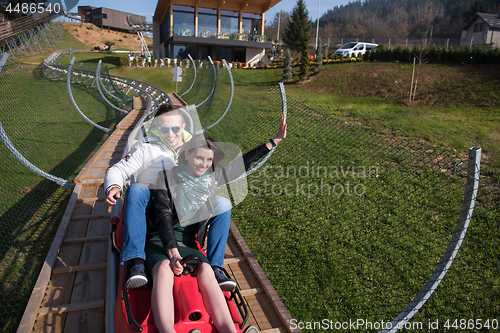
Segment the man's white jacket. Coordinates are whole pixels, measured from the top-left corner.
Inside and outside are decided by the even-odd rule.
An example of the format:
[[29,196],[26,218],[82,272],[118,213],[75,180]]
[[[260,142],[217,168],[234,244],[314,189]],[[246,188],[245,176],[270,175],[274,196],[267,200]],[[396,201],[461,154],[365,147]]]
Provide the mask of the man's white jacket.
[[[177,159],[180,148],[174,150],[165,143],[156,129],[150,132],[150,136],[142,139],[131,152],[107,170],[104,182],[106,193],[113,187],[119,187],[123,192],[123,186],[133,176],[137,177],[133,182],[144,184],[148,186],[156,183],[158,172],[163,169],[168,170],[177,164]],[[189,141],[193,136],[186,131],[183,131],[180,138],[185,142]]]

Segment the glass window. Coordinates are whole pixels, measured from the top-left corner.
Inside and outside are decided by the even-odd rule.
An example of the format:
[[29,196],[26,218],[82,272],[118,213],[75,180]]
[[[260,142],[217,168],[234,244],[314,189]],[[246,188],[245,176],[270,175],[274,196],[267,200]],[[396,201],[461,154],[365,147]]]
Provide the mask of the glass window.
[[242,13],[242,17],[244,18],[260,20],[261,19],[261,15],[259,14],[247,13],[243,12],[245,13]]
[[221,16],[225,16],[234,17],[238,18],[239,16],[238,12],[233,11],[221,10]]
[[212,37],[217,35],[217,16],[210,15],[204,14],[199,14],[198,17],[198,37],[207,38]]
[[[198,59],[198,48],[200,48],[196,45],[187,45],[186,48],[186,54],[190,54],[193,59]],[[187,55],[186,56],[187,58]]]
[[[194,36],[194,12],[192,13],[185,12],[179,11],[174,11],[173,14],[174,34],[181,36]],[[181,6],[184,7],[186,6]]]
[[238,18],[223,16],[221,16],[221,31],[231,34],[236,33],[238,33]]
[[177,5],[173,5],[173,11],[179,11],[190,12],[194,13],[194,7],[188,6]]
[[217,11],[216,9],[204,8],[198,7],[198,13],[200,13],[209,14],[217,16]]
[[216,47],[216,59],[219,60],[225,59],[226,61],[230,62],[234,61],[234,48],[230,48]]
[[482,23],[476,23],[474,26],[474,32],[479,32],[484,31],[486,26],[484,22]]
[[198,46],[194,45],[175,44],[173,47],[173,57],[177,59],[184,59],[188,58],[188,53],[194,59],[198,59]]
[[251,19],[247,19],[243,18],[242,21],[242,33],[249,33],[254,30],[252,29],[254,28],[253,23]]
[[[166,14],[162,23],[161,22],[160,31],[160,43],[162,43],[167,39],[170,37],[170,20],[169,9],[167,9],[167,16]],[[167,55],[169,54],[167,53],[166,53]]]
[[210,54],[209,51],[210,51],[209,47],[203,46],[201,48],[202,53],[201,55],[202,59],[207,59]]

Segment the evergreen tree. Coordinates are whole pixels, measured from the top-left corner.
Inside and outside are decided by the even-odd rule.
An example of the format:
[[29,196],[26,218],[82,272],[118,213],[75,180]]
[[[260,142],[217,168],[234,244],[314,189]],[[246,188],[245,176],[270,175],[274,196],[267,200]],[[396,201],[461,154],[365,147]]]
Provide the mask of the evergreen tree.
[[469,6],[469,8],[462,13],[464,21],[467,22],[472,19],[475,14],[479,12],[481,13],[485,13],[489,12],[487,7],[482,0],[475,0],[475,2]]
[[290,52],[288,48],[287,50],[286,57],[285,56],[284,65],[285,67],[283,71],[283,79],[287,80],[291,79],[292,75],[291,58]]
[[300,53],[303,43],[305,33],[309,34],[309,31],[311,27],[311,22],[309,18],[308,12],[305,5],[304,0],[298,0],[296,5],[293,10],[291,17],[286,27],[285,31],[283,35],[283,40],[289,49],[294,50]]
[[303,40],[301,52],[300,67],[300,71],[299,76],[300,80],[304,80],[308,77],[309,63],[309,50],[308,52],[309,46],[310,37],[308,31],[306,31],[303,36]]

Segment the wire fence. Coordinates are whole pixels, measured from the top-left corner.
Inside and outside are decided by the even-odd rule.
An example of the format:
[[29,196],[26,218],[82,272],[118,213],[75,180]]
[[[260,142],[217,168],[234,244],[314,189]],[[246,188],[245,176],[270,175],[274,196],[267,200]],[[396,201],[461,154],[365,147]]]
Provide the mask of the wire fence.
[[[400,140],[375,134],[351,123],[340,122],[288,97],[288,135],[265,165],[249,177],[247,199],[233,209],[233,219],[294,319],[290,324],[305,331],[384,330],[389,322],[401,315],[404,320],[397,322],[408,331],[439,329],[475,330],[480,323],[485,331],[498,328],[499,304],[499,262],[498,257],[500,184],[497,176],[481,169],[476,205],[469,225],[459,223],[465,198],[471,195],[466,184],[471,181],[468,156],[448,156],[436,148],[421,145],[418,141]],[[0,74],[0,120],[7,135],[24,157],[42,170],[71,181],[106,138],[106,133],[85,121],[76,111],[67,93],[67,73],[60,67],[47,68],[8,63]],[[4,146],[0,145],[0,169],[3,176],[0,180],[0,290],[0,306],[1,330],[15,330],[69,197],[68,192],[38,176],[21,165]],[[272,87],[252,81],[237,73],[207,65],[196,69],[196,82],[183,98],[190,104],[195,104],[203,127],[219,122],[206,131],[214,140],[238,143],[243,153],[266,141],[277,133],[283,103],[278,86]],[[100,126],[111,129],[125,115],[104,101],[96,86],[95,75],[97,64],[75,63],[75,73],[70,74],[70,87],[76,103],[87,117]],[[418,312],[408,308],[437,271],[440,275],[439,286],[433,283],[433,293]],[[449,246],[454,237],[460,237],[461,246],[456,257],[449,254]],[[186,69],[183,89],[190,87],[194,77],[194,66]],[[100,72],[105,90],[113,92],[104,65]],[[122,101],[109,97],[116,107],[125,108]],[[450,265],[440,265],[444,257]],[[478,170],[479,165],[472,164],[472,170]]]
[[[480,166],[468,161],[466,153],[460,156],[448,156],[439,149],[422,145],[416,140],[400,140],[375,134],[354,124],[340,122],[288,97],[288,135],[266,164],[248,178],[248,195],[246,200],[233,209],[232,218],[296,322],[290,324],[307,332],[331,331],[381,331],[385,328],[401,328],[405,331],[440,330],[480,330],[495,330],[500,312],[498,241],[500,235],[499,212],[500,187],[498,176],[481,169],[480,179],[475,174]],[[238,142],[243,153],[277,134],[281,106],[278,88],[256,83],[233,71],[234,95],[230,111],[217,125],[206,132],[217,141]],[[230,79],[226,70],[218,69],[215,93],[198,111],[203,127],[208,126],[222,114],[230,93]],[[473,192],[465,185],[475,177],[479,185],[474,213],[467,226],[467,204]],[[185,96],[189,104],[195,104],[210,91],[210,80],[194,85],[204,92]],[[210,75],[210,67],[197,71],[199,76]]]
[[[67,73],[39,65],[40,66],[8,62],[0,74],[0,122],[5,134],[19,154],[37,168],[49,174],[71,182],[82,168],[107,138],[107,134],[88,123],[77,113],[69,98],[67,87]],[[0,331],[12,331],[16,329],[39,273],[71,193],[55,183],[48,181],[26,167],[10,152],[5,144],[0,144],[0,254]],[[85,115],[101,126],[111,130],[125,115],[104,102],[91,78],[70,75],[70,85],[75,101]],[[95,76],[96,64],[93,64],[93,71]]]
[[430,45],[435,45],[439,47],[449,47],[460,46],[460,38],[437,38],[423,39],[387,38],[370,38],[348,37],[343,37],[339,38],[335,38],[323,39],[322,41],[325,47],[328,46],[335,49],[349,42],[362,42],[375,43],[381,45],[385,45],[388,49],[400,46],[403,48],[407,47],[411,48],[416,45],[418,46],[424,43]]

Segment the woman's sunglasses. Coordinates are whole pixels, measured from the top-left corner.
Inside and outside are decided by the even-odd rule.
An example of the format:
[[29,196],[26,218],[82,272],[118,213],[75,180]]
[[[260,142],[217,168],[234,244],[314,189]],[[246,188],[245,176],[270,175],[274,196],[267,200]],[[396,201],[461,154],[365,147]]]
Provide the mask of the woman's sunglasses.
[[174,134],[180,133],[182,126],[175,126],[171,127],[161,126],[163,127],[158,127],[161,133],[166,134],[171,130]]

